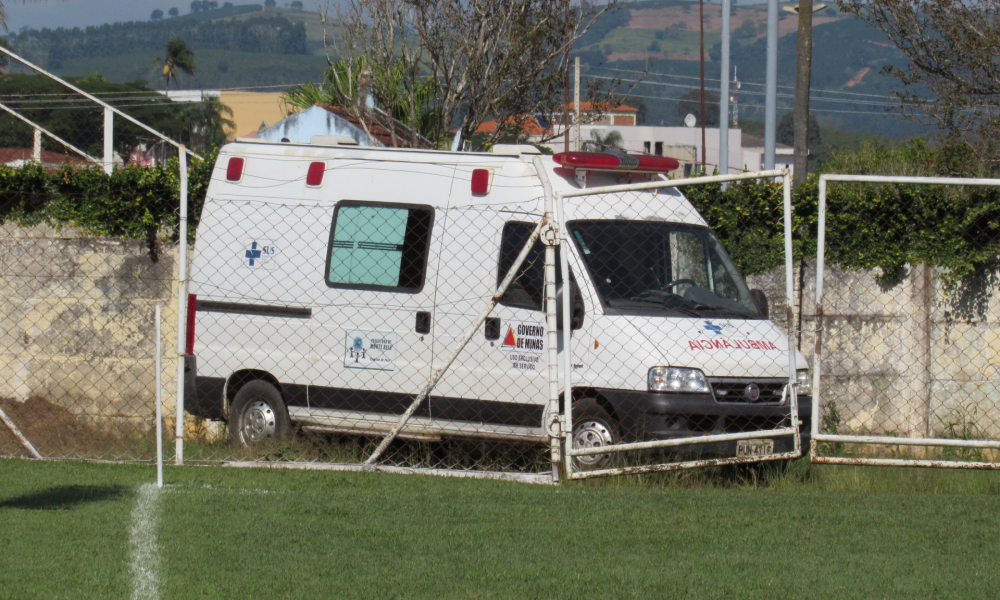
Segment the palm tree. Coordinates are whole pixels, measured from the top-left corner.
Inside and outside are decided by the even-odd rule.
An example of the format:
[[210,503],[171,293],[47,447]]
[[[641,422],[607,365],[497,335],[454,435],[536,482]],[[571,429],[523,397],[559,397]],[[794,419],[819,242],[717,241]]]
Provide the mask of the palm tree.
[[193,75],[196,70],[194,59],[193,51],[184,40],[172,37],[168,43],[166,51],[166,58],[159,58],[155,59],[154,64],[163,64],[162,75],[165,82],[165,89],[169,89],[170,81],[176,81],[181,71],[189,75]]
[[596,129],[590,131],[591,139],[584,143],[595,148],[599,151],[603,151],[609,148],[620,148],[623,142],[622,135],[616,130],[611,130],[604,133]]

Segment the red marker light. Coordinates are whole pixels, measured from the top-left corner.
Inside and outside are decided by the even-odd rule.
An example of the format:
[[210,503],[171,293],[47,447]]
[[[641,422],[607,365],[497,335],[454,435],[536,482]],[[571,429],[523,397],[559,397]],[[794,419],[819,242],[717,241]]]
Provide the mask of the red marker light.
[[490,171],[487,169],[475,169],[472,174],[471,187],[472,193],[478,195],[484,195],[488,193],[490,180]]
[[306,186],[316,187],[321,185],[325,171],[325,162],[312,162],[309,166],[306,181]]
[[242,177],[244,166],[244,158],[240,157],[230,157],[227,168],[227,181],[240,181]]
[[197,296],[189,293],[188,298],[186,320],[185,353],[189,355],[193,354],[195,339],[196,310],[197,304]]
[[564,152],[553,155],[553,160],[561,166],[572,169],[607,170],[637,172],[668,172],[679,168],[679,162],[674,158],[655,156],[640,156],[599,152]]

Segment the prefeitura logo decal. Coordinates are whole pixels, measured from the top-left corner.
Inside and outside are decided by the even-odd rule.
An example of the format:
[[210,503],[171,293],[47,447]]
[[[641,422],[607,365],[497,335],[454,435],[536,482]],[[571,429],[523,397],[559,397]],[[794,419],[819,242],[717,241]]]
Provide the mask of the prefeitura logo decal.
[[699,329],[706,339],[689,340],[689,351],[715,351],[754,350],[780,350],[773,343],[763,340],[756,340],[748,339],[733,325],[727,321],[716,321],[706,320],[699,323]]

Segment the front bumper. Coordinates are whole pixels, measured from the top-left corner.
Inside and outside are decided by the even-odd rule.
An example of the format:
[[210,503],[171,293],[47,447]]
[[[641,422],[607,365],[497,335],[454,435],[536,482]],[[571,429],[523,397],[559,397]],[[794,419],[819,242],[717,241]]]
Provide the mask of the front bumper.
[[[689,437],[748,432],[787,427],[791,407],[787,404],[773,403],[719,402],[710,394],[660,393],[629,390],[600,389],[596,391],[609,401],[622,428],[623,441],[628,442],[674,439]],[[808,446],[811,418],[811,396],[798,396],[798,416],[803,447]],[[776,450],[786,444],[776,439]],[[786,436],[788,445],[792,443],[792,436]]]

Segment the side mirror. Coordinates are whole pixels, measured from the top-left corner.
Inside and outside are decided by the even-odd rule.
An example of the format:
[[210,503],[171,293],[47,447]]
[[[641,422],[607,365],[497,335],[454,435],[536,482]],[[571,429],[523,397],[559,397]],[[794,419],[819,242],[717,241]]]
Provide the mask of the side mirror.
[[[577,283],[571,279],[570,282],[570,305],[571,309],[570,320],[570,324],[571,330],[578,330],[582,328],[585,320],[585,308],[581,292]],[[562,299],[562,295],[564,286],[560,285],[557,290],[556,299],[557,305],[557,323],[560,330],[563,328]]]
[[769,307],[768,300],[764,292],[759,289],[750,289],[750,297],[758,308],[758,310],[764,318],[769,318]]

